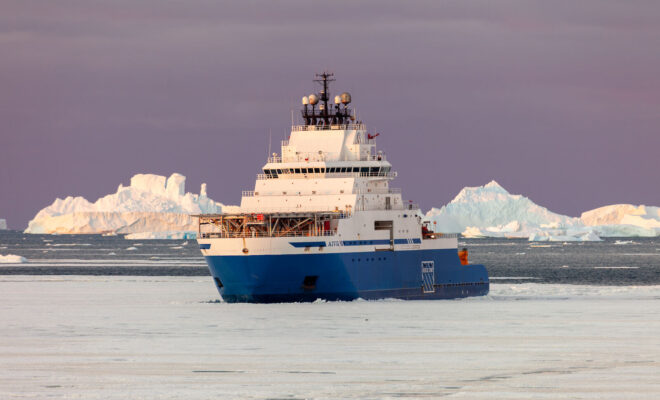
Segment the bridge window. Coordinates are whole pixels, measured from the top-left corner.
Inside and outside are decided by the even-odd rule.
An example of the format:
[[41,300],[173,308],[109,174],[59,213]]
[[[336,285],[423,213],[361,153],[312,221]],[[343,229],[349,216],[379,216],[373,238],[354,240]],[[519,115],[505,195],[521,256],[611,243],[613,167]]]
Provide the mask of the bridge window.
[[301,169],[300,168],[296,168],[295,170],[294,168],[294,173],[298,173],[297,174],[301,173]]
[[370,171],[370,175],[373,176],[377,176],[379,171],[379,167],[371,167]]
[[320,168],[314,168],[314,173],[320,173],[320,171],[321,173]]
[[304,175],[305,174],[307,173],[307,168],[302,168],[301,171]]

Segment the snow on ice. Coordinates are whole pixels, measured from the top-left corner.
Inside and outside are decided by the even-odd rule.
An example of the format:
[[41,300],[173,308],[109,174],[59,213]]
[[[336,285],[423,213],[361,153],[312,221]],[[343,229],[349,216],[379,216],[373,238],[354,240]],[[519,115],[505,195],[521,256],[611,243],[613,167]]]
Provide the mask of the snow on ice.
[[132,177],[130,186],[126,187],[120,184],[116,192],[105,196],[92,203],[82,197],[68,197],[64,199],[57,199],[49,206],[41,210],[29,223],[26,233],[122,233],[120,234],[196,231],[197,227],[190,214],[222,212],[223,205],[207,197],[206,192],[206,184],[202,184],[200,194],[185,193],[185,176],[174,172],[169,178],[152,174],[138,174]]
[[490,296],[448,301],[367,301],[290,304],[227,304],[220,301],[211,278],[201,277],[40,276],[36,279],[23,276],[2,276],[0,319],[8,322],[0,325],[2,376],[0,380],[0,398],[123,399],[293,398],[336,399],[458,398],[463,399],[657,399],[659,393],[660,347],[657,333],[660,329],[659,286],[594,286],[539,284],[492,284]]

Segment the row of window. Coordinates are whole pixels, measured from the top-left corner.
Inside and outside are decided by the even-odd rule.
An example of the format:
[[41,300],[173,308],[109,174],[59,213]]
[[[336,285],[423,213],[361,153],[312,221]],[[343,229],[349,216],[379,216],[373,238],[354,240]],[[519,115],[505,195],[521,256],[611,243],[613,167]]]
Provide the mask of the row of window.
[[273,169],[264,169],[264,173],[269,177],[276,178],[280,175],[285,174],[303,174],[348,173],[359,173],[365,176],[386,176],[390,171],[392,167],[331,167],[327,168],[323,167],[319,168],[295,168]]

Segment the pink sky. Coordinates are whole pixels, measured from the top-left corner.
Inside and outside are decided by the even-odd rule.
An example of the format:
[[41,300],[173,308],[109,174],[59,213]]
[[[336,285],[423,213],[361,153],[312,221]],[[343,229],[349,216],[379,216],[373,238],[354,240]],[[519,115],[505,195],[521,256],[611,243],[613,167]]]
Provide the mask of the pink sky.
[[380,132],[379,142],[400,175],[393,184],[426,209],[447,203],[464,186],[482,185],[494,178],[512,193],[521,193],[556,212],[576,216],[585,210],[612,203],[660,205],[658,172],[660,165],[660,3],[656,1],[522,1],[334,2],[321,5],[301,2],[138,1],[71,1],[41,2],[6,0],[0,6],[0,218],[6,218],[11,228],[24,229],[29,219],[59,196],[82,195],[93,201],[127,183],[134,173],[182,173],[188,177],[188,190],[198,191],[200,182],[208,182],[210,197],[225,203],[238,203],[241,190],[250,190],[260,166],[265,162],[268,132],[273,131],[273,144],[286,137],[292,107],[297,111],[300,98],[315,89],[310,79],[325,68],[336,73],[335,92],[350,90],[359,114],[371,130]]

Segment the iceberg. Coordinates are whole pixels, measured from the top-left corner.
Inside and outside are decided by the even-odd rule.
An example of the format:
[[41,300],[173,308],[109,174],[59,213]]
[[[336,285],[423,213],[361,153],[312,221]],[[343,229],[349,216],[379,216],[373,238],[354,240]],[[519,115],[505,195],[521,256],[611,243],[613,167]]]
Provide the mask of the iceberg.
[[433,208],[425,214],[425,219],[429,220],[436,231],[447,233],[461,232],[463,236],[470,238],[494,237],[499,238],[526,238],[531,241],[598,241],[602,237],[649,237],[660,236],[660,207],[655,207],[642,205],[620,204],[610,205],[584,212],[577,218],[554,213],[521,195],[511,194],[494,180],[485,185],[477,187],[466,187],[448,204],[440,208]]
[[4,219],[0,218],[0,230],[7,230],[7,224],[6,219]]
[[426,214],[426,218],[432,220],[442,232],[463,232],[468,227],[488,228],[494,232],[511,233],[544,227],[551,227],[555,228],[581,226],[582,224],[579,219],[554,213],[534,203],[529,199],[521,195],[512,195],[494,180],[484,186],[474,187],[466,187],[448,204],[439,209],[434,207]]
[[582,213],[580,218],[585,225],[593,228],[600,236],[607,237],[627,237],[631,236],[652,237],[660,235],[660,207],[656,207],[641,205],[638,206],[630,204],[616,204],[602,207],[587,211]]
[[555,240],[559,241],[578,240],[601,240],[592,229],[586,227],[580,219],[551,212],[547,208],[537,205],[528,198],[521,195],[511,194],[494,180],[485,185],[477,187],[466,187],[448,204],[439,209],[434,207],[424,217],[432,223],[435,230],[445,233],[461,232],[463,236],[471,238],[491,237],[504,238],[527,238],[531,240]]
[[566,230],[539,230],[531,233],[528,239],[530,241],[559,241],[563,242],[576,241],[603,241],[594,231],[586,229],[568,229]]
[[193,232],[197,230],[196,222],[190,214],[211,213],[220,213],[225,205],[208,198],[206,191],[206,184],[202,184],[199,194],[185,193],[185,176],[174,172],[169,178],[152,174],[135,174],[130,181],[130,185],[126,187],[120,184],[115,193],[104,196],[92,203],[83,197],[68,197],[64,199],[57,199],[49,206],[39,211],[30,222],[24,233],[92,234],[132,234],[141,233],[148,236],[147,232],[157,237],[156,233],[167,232]]

